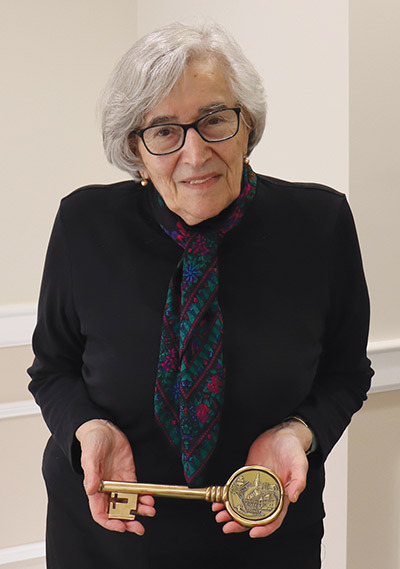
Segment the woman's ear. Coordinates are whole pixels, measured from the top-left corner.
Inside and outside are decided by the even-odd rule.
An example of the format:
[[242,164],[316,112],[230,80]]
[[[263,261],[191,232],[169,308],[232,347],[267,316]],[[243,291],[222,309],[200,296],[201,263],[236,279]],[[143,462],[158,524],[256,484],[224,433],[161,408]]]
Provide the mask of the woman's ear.
[[132,153],[132,154],[137,155],[138,151],[138,148],[136,136],[134,134],[130,134],[128,137],[128,140],[129,148]]
[[244,125],[242,126],[246,129],[247,133],[244,152],[244,155],[248,156],[248,148],[250,139],[253,129],[253,122],[248,112],[245,108],[244,109],[243,107],[241,116],[243,120]]

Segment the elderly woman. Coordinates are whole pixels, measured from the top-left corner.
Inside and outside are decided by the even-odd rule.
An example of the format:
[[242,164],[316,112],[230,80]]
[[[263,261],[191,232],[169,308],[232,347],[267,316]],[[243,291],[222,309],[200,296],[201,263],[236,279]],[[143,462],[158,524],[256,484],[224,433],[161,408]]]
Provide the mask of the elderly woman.
[[[324,460],[365,398],[372,373],[365,352],[369,315],[368,298],[353,220],[344,195],[324,186],[288,182],[252,173],[248,157],[262,135],[265,122],[265,97],[259,76],[233,40],[217,26],[196,27],[174,24],[140,39],[122,59],[112,75],[103,99],[103,136],[107,159],[133,176],[133,181],[81,188],[63,199],[56,219],[46,259],[34,345],[36,357],[30,370],[31,388],[52,434],[45,452],[43,469],[49,497],[47,541],[48,568],[160,568],[267,567],[315,569],[320,566],[323,508]],[[224,506],[199,502],[160,499],[142,495],[138,508],[139,520],[107,519],[107,495],[98,491],[101,479],[199,486],[225,483],[233,471],[246,464],[264,465],[279,474],[285,489],[283,509],[275,522],[249,530],[232,520]]]

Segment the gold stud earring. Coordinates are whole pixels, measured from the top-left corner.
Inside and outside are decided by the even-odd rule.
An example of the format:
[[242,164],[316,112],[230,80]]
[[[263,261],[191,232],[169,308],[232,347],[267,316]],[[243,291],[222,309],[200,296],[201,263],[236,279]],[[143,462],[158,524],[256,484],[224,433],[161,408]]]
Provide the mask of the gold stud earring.
[[248,157],[246,156],[244,156],[243,159],[244,164],[246,165],[250,164],[250,161]]
[[143,187],[147,186],[148,184],[148,180],[144,178],[140,181],[140,183],[142,186]]

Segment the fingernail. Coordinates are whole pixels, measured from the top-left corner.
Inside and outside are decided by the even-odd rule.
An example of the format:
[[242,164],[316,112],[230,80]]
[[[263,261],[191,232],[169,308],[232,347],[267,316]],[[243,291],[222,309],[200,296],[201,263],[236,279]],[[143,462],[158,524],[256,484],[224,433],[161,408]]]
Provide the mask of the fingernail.
[[144,531],[142,530],[128,530],[132,532],[130,533],[133,533],[139,536],[140,536],[144,535]]

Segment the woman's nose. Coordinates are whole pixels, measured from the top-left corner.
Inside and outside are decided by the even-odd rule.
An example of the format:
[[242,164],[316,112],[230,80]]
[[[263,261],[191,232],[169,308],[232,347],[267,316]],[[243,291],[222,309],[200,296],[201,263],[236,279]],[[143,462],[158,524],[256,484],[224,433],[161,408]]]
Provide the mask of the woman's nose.
[[198,132],[193,128],[189,128],[186,134],[186,137],[184,145],[182,149],[182,157],[185,162],[193,166],[197,166],[203,164],[211,156],[212,152],[210,147],[210,143],[203,140]]

